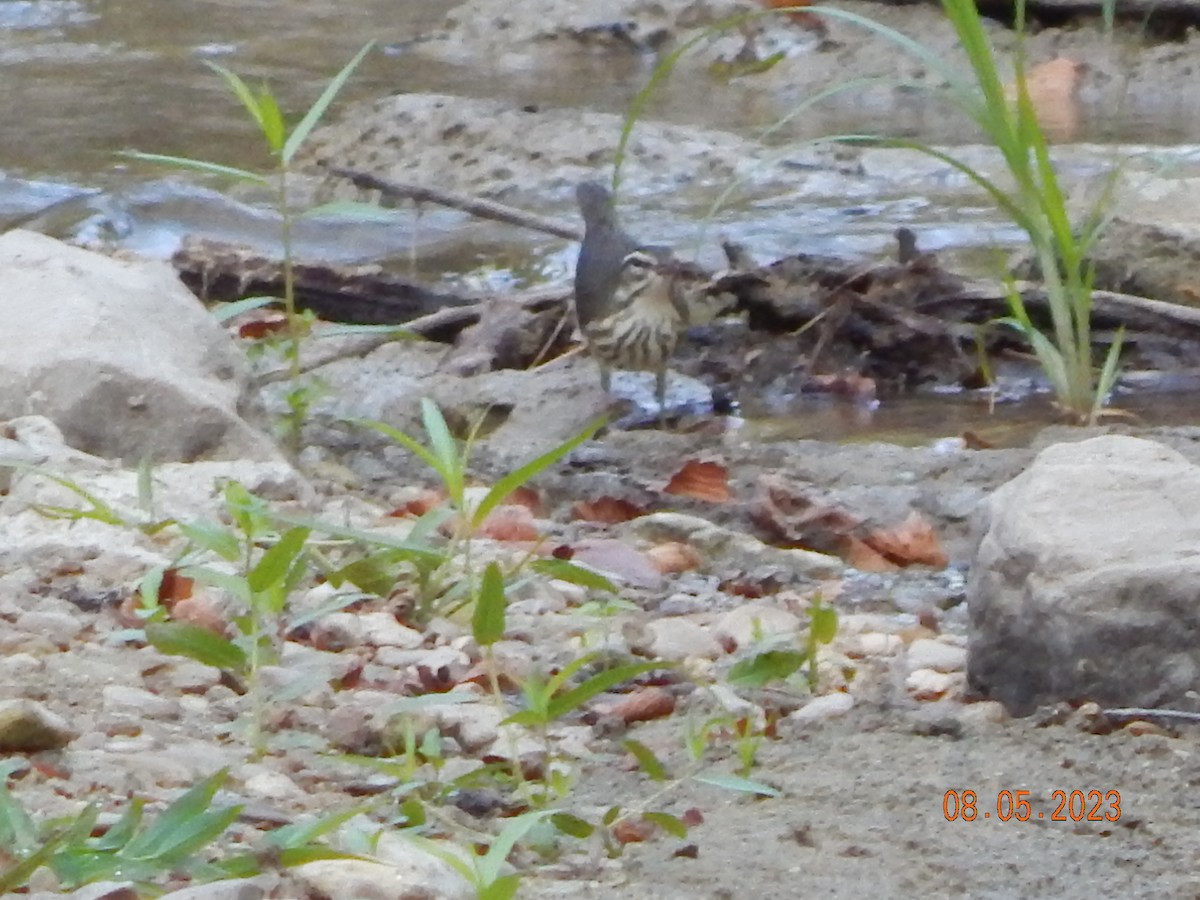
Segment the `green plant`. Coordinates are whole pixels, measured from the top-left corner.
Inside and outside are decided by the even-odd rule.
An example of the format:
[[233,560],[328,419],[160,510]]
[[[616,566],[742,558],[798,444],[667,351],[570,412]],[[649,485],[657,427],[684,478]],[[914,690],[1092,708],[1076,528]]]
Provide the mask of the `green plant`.
[[[284,348],[292,384],[285,398],[289,413],[284,419],[284,431],[294,455],[300,450],[300,432],[310,407],[318,395],[319,386],[302,381],[301,347],[310,323],[296,308],[293,247],[292,236],[296,216],[289,193],[289,177],[292,173],[295,156],[348,79],[373,46],[373,41],[364,46],[334,77],[296,125],[289,131],[275,96],[265,84],[255,92],[236,73],[206,60],[206,65],[224,79],[230,91],[241,103],[260,131],[274,163],[274,171],[265,175],[245,169],[191,158],[141,152],[126,153],[131,158],[248,181],[275,190],[277,210],[280,216],[280,236],[283,260],[284,302],[288,339]],[[242,306],[260,305],[256,300]]]
[[[222,589],[239,602],[242,610],[231,619],[237,634],[230,639],[194,624],[171,620],[158,599],[165,568],[152,569],[143,580],[140,590],[146,640],[164,653],[187,656],[219,668],[243,680],[251,703],[248,742],[257,756],[265,751],[264,717],[266,700],[261,679],[262,666],[277,662],[283,612],[291,593],[309,572],[309,527],[297,525],[280,532],[266,503],[234,481],[225,485],[224,505],[232,527],[216,523],[179,523],[179,528],[189,545],[173,568],[183,576]],[[215,558],[219,566],[206,561]]]
[[[957,169],[980,187],[1028,236],[1042,275],[1049,313],[1049,330],[1039,328],[1010,275],[1007,279],[1010,315],[1000,321],[1020,332],[1029,343],[1061,409],[1078,422],[1093,423],[1101,414],[1117,379],[1122,335],[1119,331],[1098,369],[1094,361],[1091,328],[1093,268],[1086,257],[1105,221],[1112,183],[1075,230],[1025,79],[1025,0],[1015,4],[1015,100],[1006,93],[985,29],[974,0],[940,0],[971,65],[970,80],[948,66],[941,56],[899,31],[852,12],[824,6],[796,6],[741,14],[714,24],[661,60],[629,108],[618,144],[614,185],[619,181],[619,170],[631,132],[652,91],[669,75],[683,55],[699,43],[762,16],[798,12],[841,19],[885,37],[939,75],[945,86],[945,95],[972,120],[1000,153],[1013,187],[1005,187],[948,152],[921,143],[869,134],[829,135],[822,140],[904,147],[925,153]],[[836,85],[799,104],[802,109],[839,91],[864,83],[860,81]],[[1111,23],[1114,0],[1105,0],[1105,22]],[[794,117],[798,110],[791,111],[781,122]]]
[[[426,398],[421,402],[422,420],[428,445],[387,424],[375,421],[363,421],[359,423],[383,434],[412,453],[432,468],[439,478],[447,495],[447,509],[433,512],[417,525],[422,534],[428,534],[439,525],[449,526],[451,532],[448,544],[438,560],[426,559],[427,565],[418,570],[417,606],[411,617],[419,624],[438,614],[452,614],[476,601],[479,595],[479,581],[473,563],[473,536],[491,513],[520,487],[594,435],[604,422],[597,420],[579,433],[502,477],[475,501],[468,496],[468,471],[471,441],[460,443],[452,434],[440,410],[433,401]],[[531,569],[593,587],[609,585],[606,579],[561,561],[535,561],[529,560]],[[340,573],[353,582],[357,573]]]
[[204,863],[196,856],[223,834],[240,813],[240,806],[212,806],[214,795],[228,774],[223,769],[187,790],[151,822],[142,822],[144,801],[134,798],[120,818],[94,837],[99,809],[92,804],[73,818],[34,822],[0,780],[0,859],[8,855],[13,861],[0,870],[0,893],[7,894],[26,884],[36,870],[48,866],[65,890],[101,880],[118,879],[149,885],[176,870],[195,871]]

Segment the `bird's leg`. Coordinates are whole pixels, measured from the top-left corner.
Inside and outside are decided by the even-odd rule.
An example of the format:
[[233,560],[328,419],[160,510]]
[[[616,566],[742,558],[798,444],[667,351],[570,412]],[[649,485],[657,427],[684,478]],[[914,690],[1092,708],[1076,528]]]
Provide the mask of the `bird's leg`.
[[599,365],[600,373],[600,381],[602,390],[606,395],[610,393],[611,379],[611,368],[606,364],[600,361]]
[[658,404],[658,421],[660,428],[665,427],[666,419],[666,407],[665,402],[667,383],[667,369],[665,364],[656,370],[656,397]]

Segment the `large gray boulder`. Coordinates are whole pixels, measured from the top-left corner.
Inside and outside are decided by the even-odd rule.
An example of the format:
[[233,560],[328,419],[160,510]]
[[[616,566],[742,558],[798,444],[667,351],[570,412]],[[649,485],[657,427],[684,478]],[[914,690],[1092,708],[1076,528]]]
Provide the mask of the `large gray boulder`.
[[129,460],[190,461],[202,458],[272,458],[278,454],[270,440],[241,417],[249,406],[249,369],[244,355],[165,263],[123,261],[73,247],[43,235],[19,230],[0,235],[0,420],[39,414],[55,422],[71,446],[95,455]]
[[1076,443],[1057,444],[1042,451],[1026,471],[998,490],[981,506],[976,524],[977,545],[967,589],[970,619],[968,677],[972,688],[1004,703],[1011,713],[1024,716],[1041,703],[1088,698],[1107,706],[1174,706],[1197,709],[1200,699],[1200,549],[1200,470],[1173,450],[1151,441],[1122,436],[1104,436]]

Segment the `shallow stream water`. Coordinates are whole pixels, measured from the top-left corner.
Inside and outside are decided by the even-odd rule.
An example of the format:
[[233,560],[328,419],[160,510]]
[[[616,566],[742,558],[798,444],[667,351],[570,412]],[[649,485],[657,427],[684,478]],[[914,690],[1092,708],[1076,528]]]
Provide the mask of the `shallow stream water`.
[[[267,82],[294,115],[317,97],[330,77],[368,40],[378,40],[381,51],[368,57],[338,101],[404,91],[435,91],[539,103],[583,105],[610,112],[621,112],[649,74],[649,61],[631,58],[619,66],[589,56],[562,77],[515,73],[496,78],[474,66],[432,62],[404,51],[405,43],[441,22],[447,6],[427,0],[193,0],[0,0],[0,59],[5,85],[0,101],[0,226],[59,203],[35,225],[62,238],[118,237],[117,245],[152,255],[168,256],[188,231],[250,243],[274,228],[268,212],[231,204],[199,177],[159,172],[116,155],[126,149],[189,156],[253,168],[267,162],[252,125],[205,60],[232,68],[253,84]],[[827,437],[877,433],[900,441],[987,427],[992,415],[977,401],[937,398],[895,402],[869,416],[839,409],[804,426]],[[435,279],[451,272],[468,281],[517,285],[569,276],[571,248],[552,242],[473,254],[427,254],[417,274]],[[833,208],[815,204],[744,217],[731,236],[745,240],[766,229],[778,234],[835,235],[815,252],[874,253],[889,247],[890,233],[849,207]],[[952,199],[918,200],[929,248],[964,252],[984,244],[1016,242],[1019,236],[997,216],[957,207]],[[762,109],[716,102],[698,83],[668,84],[651,113],[673,121],[749,130],[764,125]],[[970,137],[947,131],[943,120],[915,101],[893,111],[897,122],[879,122],[879,109],[832,108],[804,117],[804,135],[860,128],[897,129],[944,141]],[[369,257],[401,257],[408,241],[376,228],[348,233],[316,230],[301,239],[323,247],[350,246]],[[1144,119],[1096,120],[1089,137],[1181,140],[1179,121],[1152,123]],[[1153,421],[1182,419],[1179,404],[1141,404]],[[765,421],[754,426],[763,437],[804,436],[788,424]],[[1025,413],[999,413],[1005,434],[1012,434],[1007,418],[1037,422],[1043,413],[1031,408]],[[435,243],[439,225],[435,213],[424,227]]]

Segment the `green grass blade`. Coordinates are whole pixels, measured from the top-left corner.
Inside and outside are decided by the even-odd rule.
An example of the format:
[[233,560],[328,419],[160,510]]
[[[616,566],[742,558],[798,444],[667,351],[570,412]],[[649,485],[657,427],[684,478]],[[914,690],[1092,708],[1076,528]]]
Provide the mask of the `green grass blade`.
[[494,484],[472,513],[472,526],[478,526],[494,508],[503,502],[512,492],[565,456],[574,449],[593,437],[598,430],[605,424],[606,419],[598,418],[588,425],[579,433],[562,443],[504,476]]
[[249,311],[281,303],[280,297],[261,296],[245,298],[237,301],[222,303],[209,311],[218,322],[223,323],[228,321],[237,316]]
[[256,593],[283,581],[303,552],[310,533],[309,528],[297,526],[286,531],[274,545],[268,549],[247,576],[250,589]]
[[135,151],[123,151],[117,155],[145,162],[167,165],[176,168],[229,177],[241,180],[254,182],[263,185],[269,185],[271,181],[262,175],[245,169],[184,157]]
[[248,664],[244,651],[231,641],[200,627],[182,622],[147,622],[144,627],[147,641],[162,653],[186,657],[216,668],[243,675],[247,670]]
[[231,93],[236,97],[265,136],[266,132],[263,119],[263,112],[255,95],[241,77],[229,69],[209,60],[202,61],[208,68],[222,77]]
[[362,47],[354,57],[336,74],[291,133],[281,151],[281,159],[285,165],[289,164],[300,147],[307,138],[358,65],[374,46],[375,42],[371,41]]
[[506,600],[503,575],[498,564],[493,561],[486,566],[482,579],[479,592],[472,619],[472,634],[476,642],[483,647],[490,646],[503,638],[506,624]]
[[608,689],[646,672],[659,669],[670,668],[670,664],[659,661],[646,662],[622,665],[604,671],[588,679],[578,686],[551,699],[548,710],[551,720],[556,719],[579,706]]
[[729,790],[769,797],[777,797],[782,795],[779,790],[759,782],[738,775],[719,773],[706,773],[693,776],[696,781]]

